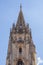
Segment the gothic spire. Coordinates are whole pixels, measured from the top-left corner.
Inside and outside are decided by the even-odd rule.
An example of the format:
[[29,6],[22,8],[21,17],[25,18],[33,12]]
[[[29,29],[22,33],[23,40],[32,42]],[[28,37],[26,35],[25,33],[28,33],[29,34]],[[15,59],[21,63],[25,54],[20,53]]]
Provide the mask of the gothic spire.
[[20,5],[20,10],[19,15],[17,21],[16,27],[21,25],[24,26],[25,26],[25,22],[22,10],[22,5]]

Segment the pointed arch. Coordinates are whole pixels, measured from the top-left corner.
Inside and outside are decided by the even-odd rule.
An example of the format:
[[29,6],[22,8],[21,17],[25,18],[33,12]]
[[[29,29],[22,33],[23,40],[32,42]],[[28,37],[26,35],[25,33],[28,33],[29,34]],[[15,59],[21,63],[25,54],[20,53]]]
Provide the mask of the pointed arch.
[[17,65],[24,65],[23,61],[20,59],[17,61]]

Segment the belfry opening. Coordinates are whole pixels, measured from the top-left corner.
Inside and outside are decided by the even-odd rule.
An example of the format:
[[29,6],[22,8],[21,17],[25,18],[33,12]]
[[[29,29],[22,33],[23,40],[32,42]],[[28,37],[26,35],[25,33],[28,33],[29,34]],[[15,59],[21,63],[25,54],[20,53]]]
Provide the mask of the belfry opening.
[[17,61],[17,65],[24,65],[23,61],[20,59]]

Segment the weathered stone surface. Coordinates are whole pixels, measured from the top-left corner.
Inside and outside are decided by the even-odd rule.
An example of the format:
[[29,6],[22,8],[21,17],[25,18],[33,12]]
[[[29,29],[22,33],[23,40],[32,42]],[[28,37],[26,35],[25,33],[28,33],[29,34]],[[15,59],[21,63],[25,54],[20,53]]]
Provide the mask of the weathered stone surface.
[[[16,27],[13,22],[12,30],[10,32],[10,36],[9,41],[8,50],[6,62],[6,65],[36,65],[36,53],[35,46],[32,39],[31,31],[28,25],[28,28],[25,23],[25,21],[23,15],[21,7],[20,10],[17,22]],[[21,54],[19,50],[19,49],[21,48]]]

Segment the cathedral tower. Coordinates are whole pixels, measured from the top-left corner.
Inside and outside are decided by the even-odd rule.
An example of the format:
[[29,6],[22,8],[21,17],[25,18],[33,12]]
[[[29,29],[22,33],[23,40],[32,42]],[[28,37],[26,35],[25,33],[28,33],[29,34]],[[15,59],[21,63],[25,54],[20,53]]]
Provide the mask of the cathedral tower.
[[31,30],[29,27],[29,25],[25,23],[25,22],[22,11],[22,6],[20,6],[20,10],[19,14],[16,25],[13,23],[12,29],[10,31],[10,35],[9,40],[8,49],[6,61],[6,65],[36,65],[36,53],[35,46],[32,39]]

